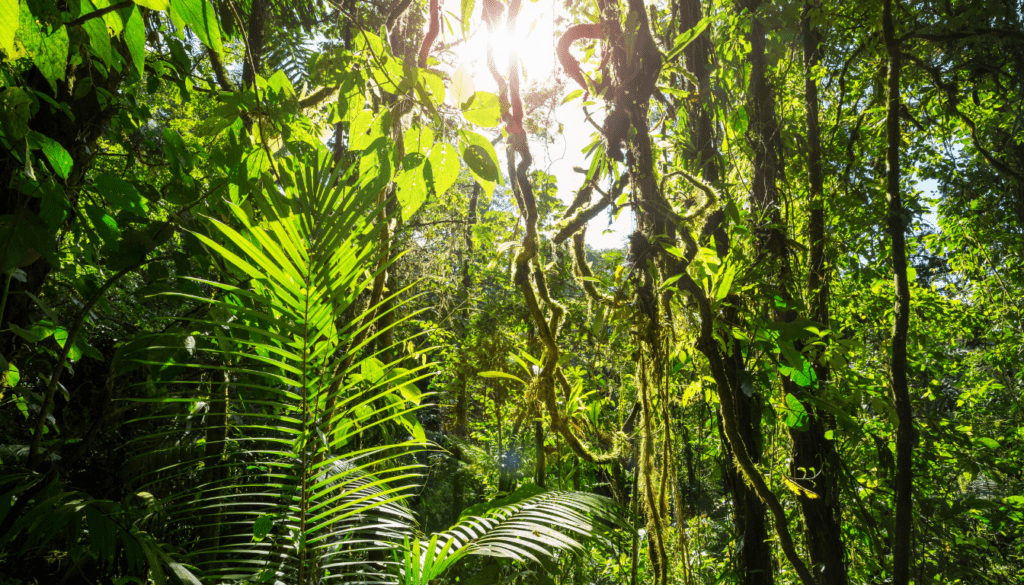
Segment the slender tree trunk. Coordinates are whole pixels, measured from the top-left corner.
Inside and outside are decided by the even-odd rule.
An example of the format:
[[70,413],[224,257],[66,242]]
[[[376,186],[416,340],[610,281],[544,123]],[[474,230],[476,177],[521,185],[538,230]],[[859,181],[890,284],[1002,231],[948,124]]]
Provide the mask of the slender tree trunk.
[[246,52],[244,59],[242,77],[242,84],[244,89],[250,89],[255,81],[255,77],[261,70],[261,64],[264,47],[264,41],[267,22],[270,16],[270,5],[269,0],[252,0],[249,19],[246,32]]
[[535,483],[542,488],[546,488],[546,460],[544,448],[545,439],[544,434],[543,424],[540,420],[536,420],[534,424],[535,448],[536,454]]
[[[835,455],[832,445],[825,437],[825,414],[815,408],[808,408],[810,416],[806,430],[789,430],[792,444],[791,472],[795,481],[818,496],[813,498],[803,495],[798,498],[805,527],[806,543],[813,567],[812,573],[820,585],[845,585],[848,581],[841,527],[839,523],[838,496],[832,460]],[[809,1],[804,7],[802,26],[804,61],[810,218],[808,223],[810,244],[807,288],[811,318],[827,326],[829,322],[827,298],[827,276],[825,272],[825,208],[821,162],[821,143],[818,113],[818,89],[812,70],[819,60],[819,32],[810,28],[811,11],[819,9]],[[827,386],[829,373],[827,366],[815,362],[814,367],[819,390]],[[803,479],[805,473],[813,478]]]
[[[748,57],[750,68],[747,109],[750,122],[751,145],[754,153],[752,188],[750,194],[750,203],[755,215],[754,225],[759,253],[785,262],[785,236],[777,226],[781,221],[778,203],[777,179],[779,174],[778,154],[779,128],[775,116],[774,94],[768,78],[768,64],[766,54],[766,32],[764,24],[755,14],[761,2],[752,2],[749,8],[755,15],[748,36],[751,47]],[[765,516],[765,507],[750,484],[738,478],[736,482],[742,493],[737,493],[737,501],[742,496],[747,517],[742,556],[745,584],[774,584],[774,572],[770,546],[766,542],[768,533]],[[744,380],[737,380],[732,385],[738,430],[752,462],[756,464],[761,457],[760,422],[761,401],[759,392],[746,393],[742,389]],[[729,360],[734,365],[729,369],[742,375],[742,353],[737,343]]]
[[895,501],[896,512],[893,551],[893,585],[907,585],[910,580],[912,516],[912,487],[913,423],[907,376],[907,344],[910,302],[902,202],[900,188],[900,145],[901,137],[899,121],[901,60],[899,43],[895,34],[892,10],[892,0],[883,0],[882,34],[888,58],[886,134],[887,138],[886,164],[887,225],[892,244],[891,255],[894,273],[895,294],[894,309],[895,318],[891,348],[891,382],[897,417]]
[[[461,311],[461,319],[463,326],[468,328],[469,320],[469,306],[472,283],[470,268],[473,252],[472,226],[476,223],[477,209],[480,191],[479,184],[474,183],[472,194],[470,199],[466,227],[464,233],[465,252],[461,260],[463,307]],[[466,439],[467,429],[468,369],[470,364],[466,363],[460,378],[460,382],[456,402],[456,422],[452,433],[460,439]],[[452,510],[453,523],[457,522],[465,505],[465,478],[460,469],[453,477],[453,487]],[[456,446],[453,452],[458,460],[462,458],[461,447]]]
[[229,394],[229,375],[225,372],[221,383],[212,383],[208,403],[204,458],[201,482],[204,492],[203,498],[207,501],[206,513],[199,521],[199,547],[211,551],[202,558],[201,562],[211,563],[216,561],[217,555],[216,550],[219,545],[222,508],[213,504],[213,500],[223,487],[228,471],[226,465],[223,461],[227,442]]

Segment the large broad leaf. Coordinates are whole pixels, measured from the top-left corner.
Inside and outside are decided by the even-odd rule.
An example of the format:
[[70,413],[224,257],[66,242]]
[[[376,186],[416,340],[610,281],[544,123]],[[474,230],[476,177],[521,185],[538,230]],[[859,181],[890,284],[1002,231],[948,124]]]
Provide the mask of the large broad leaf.
[[439,197],[445,194],[457,180],[461,166],[456,148],[450,144],[442,143],[434,146],[429,154],[424,173],[427,180],[428,186],[432,187],[435,196]]
[[793,394],[786,394],[785,399],[785,410],[786,414],[785,423],[788,427],[801,431],[806,430],[809,418],[808,412],[802,403]]
[[19,25],[20,19],[20,0],[0,0],[0,49],[4,50],[8,56],[12,56],[14,52],[14,43],[15,35]]
[[22,30],[28,32],[35,28],[37,32],[22,38],[32,57],[34,62],[44,77],[50,84],[55,93],[57,89],[57,82],[64,80],[68,61],[69,39],[66,27],[61,26],[50,32],[38,30],[38,26],[35,22],[25,25],[25,13],[29,11],[22,11]]
[[405,219],[409,219],[426,201],[428,189],[428,181],[425,175],[427,169],[426,165],[421,164],[411,168],[403,169],[396,177],[397,194],[402,210],[402,214]]
[[449,96],[451,97],[452,105],[461,109],[464,104],[471,99],[475,92],[475,86],[472,76],[464,64],[461,64],[452,75]]
[[501,110],[498,96],[488,92],[477,91],[471,98],[469,102],[463,110],[464,117],[469,121],[481,127],[492,128],[497,126],[501,121]]
[[140,77],[144,74],[144,68],[146,51],[145,46],[145,27],[140,11],[137,7],[133,7],[124,28],[124,40],[130,54],[134,68]]
[[209,0],[175,0],[170,5],[170,14],[177,24],[188,25],[200,40],[209,47],[219,53],[222,49],[220,26],[215,11]]
[[122,179],[111,175],[103,174],[95,178],[95,186],[98,193],[109,202],[112,207],[119,210],[124,210],[143,218],[147,216],[148,204],[133,185]]
[[476,133],[463,129],[459,134],[462,141],[462,156],[474,177],[489,196],[492,194],[496,183],[501,183],[501,177],[497,155],[493,147],[487,139]]

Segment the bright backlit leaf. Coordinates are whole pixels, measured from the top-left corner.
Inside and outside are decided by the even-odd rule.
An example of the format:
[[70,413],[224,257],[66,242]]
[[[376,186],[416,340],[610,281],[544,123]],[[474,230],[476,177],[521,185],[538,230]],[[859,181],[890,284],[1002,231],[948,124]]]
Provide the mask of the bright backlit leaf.
[[465,65],[461,64],[456,70],[451,79],[450,92],[453,105],[460,108],[475,94],[475,85],[471,75]]
[[499,100],[497,95],[487,92],[483,92],[477,91],[472,97],[463,112],[464,117],[469,121],[479,126],[487,128],[497,127],[501,120],[501,114]]

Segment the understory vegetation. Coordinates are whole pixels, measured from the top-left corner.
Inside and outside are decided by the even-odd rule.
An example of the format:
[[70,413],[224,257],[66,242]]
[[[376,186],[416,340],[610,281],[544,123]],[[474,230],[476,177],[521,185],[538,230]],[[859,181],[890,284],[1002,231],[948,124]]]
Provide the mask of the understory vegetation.
[[0,584],[261,583],[773,585],[1024,584],[1024,5],[1019,1],[503,0],[0,0]]

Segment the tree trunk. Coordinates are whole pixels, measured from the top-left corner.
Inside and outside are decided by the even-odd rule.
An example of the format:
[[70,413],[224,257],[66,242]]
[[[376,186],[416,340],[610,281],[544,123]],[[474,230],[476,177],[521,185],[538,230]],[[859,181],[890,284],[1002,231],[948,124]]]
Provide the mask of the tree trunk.
[[[835,455],[832,445],[825,437],[826,414],[815,408],[808,408],[809,418],[805,431],[791,429],[789,433],[792,445],[791,474],[796,482],[818,496],[813,498],[802,495],[798,498],[805,527],[806,543],[812,566],[812,573],[820,585],[844,585],[848,582],[836,487],[835,470],[832,466]],[[807,287],[811,318],[828,326],[827,276],[825,272],[825,216],[821,162],[821,144],[818,114],[818,89],[812,71],[819,59],[819,33],[810,26],[810,11],[819,9],[809,2],[804,7],[802,24],[805,76],[806,121],[808,145],[808,171],[810,215],[808,225],[810,246]],[[828,383],[829,371],[826,365],[814,363],[819,393]]]
[[216,561],[217,555],[216,550],[219,545],[220,528],[222,523],[221,507],[214,502],[227,476],[227,464],[223,461],[227,440],[229,393],[229,375],[225,372],[221,383],[212,383],[208,403],[205,450],[201,482],[204,491],[205,513],[198,523],[199,529],[198,545],[201,549],[210,551],[200,559],[200,563],[212,563]]
[[246,52],[243,65],[242,80],[243,89],[250,89],[255,81],[255,77],[261,70],[261,65],[266,27],[267,22],[270,17],[270,5],[269,0],[253,0],[246,32]]
[[[463,327],[468,327],[469,319],[469,313],[468,308],[472,283],[470,268],[473,251],[472,226],[476,223],[476,211],[481,187],[475,182],[470,200],[466,226],[464,234],[465,251],[461,261],[463,305],[461,316]],[[465,439],[467,432],[467,413],[468,373],[465,368],[460,378],[460,382],[456,399],[456,422],[452,433],[461,439]],[[461,470],[457,470],[453,478],[452,516],[453,524],[457,522],[465,503],[465,478]],[[462,457],[461,447],[456,445],[452,452],[460,461]]]
[[901,137],[899,121],[901,64],[899,43],[895,34],[892,10],[892,0],[883,0],[882,34],[888,58],[886,135],[887,139],[886,163],[887,225],[890,237],[895,289],[893,333],[891,347],[891,383],[898,423],[896,440],[895,521],[893,552],[893,585],[905,585],[909,584],[912,522],[912,487],[913,423],[907,376],[907,344],[910,302],[902,202],[900,188],[900,145]]

